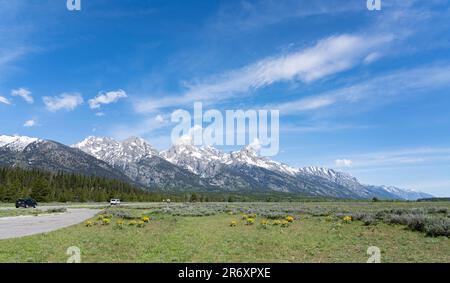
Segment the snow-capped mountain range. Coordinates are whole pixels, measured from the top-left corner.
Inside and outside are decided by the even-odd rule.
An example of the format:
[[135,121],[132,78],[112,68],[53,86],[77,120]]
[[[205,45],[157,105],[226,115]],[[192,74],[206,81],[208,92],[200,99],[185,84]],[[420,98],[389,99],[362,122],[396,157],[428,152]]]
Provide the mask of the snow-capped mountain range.
[[133,137],[126,140],[120,143],[110,138],[89,137],[83,141],[73,146],[99,159],[104,161],[113,166],[117,166],[126,167],[128,164],[137,162],[145,157],[157,156],[159,153],[150,145],[142,139]]
[[7,136],[4,135],[0,136],[0,147],[7,148],[13,151],[21,151],[30,144],[36,142],[40,141],[40,140],[36,138],[32,138],[24,136]]
[[361,184],[358,180],[348,174],[331,169],[315,167],[296,168],[259,156],[256,149],[251,145],[234,152],[226,153],[209,146],[205,147],[197,147],[187,144],[176,145],[165,151],[159,152],[143,139],[132,137],[121,142],[105,137],[90,137],[70,147],[51,141],[19,136],[0,136],[0,166],[18,166],[51,170],[57,170],[115,178],[126,179],[147,189],[172,190],[195,190],[247,192],[287,192],[313,196],[362,199],[376,197],[386,199],[414,199],[432,197],[428,194],[386,186],[373,186]]

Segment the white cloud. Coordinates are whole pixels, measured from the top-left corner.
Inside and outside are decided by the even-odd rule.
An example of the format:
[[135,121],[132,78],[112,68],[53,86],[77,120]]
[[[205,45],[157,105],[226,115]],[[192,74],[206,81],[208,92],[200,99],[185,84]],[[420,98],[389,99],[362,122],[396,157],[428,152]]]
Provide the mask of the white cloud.
[[378,52],[374,52],[365,57],[364,62],[364,64],[369,64],[379,59],[381,56]]
[[[120,140],[125,139],[131,136],[134,136],[146,138],[147,137],[153,140],[156,131],[160,130],[167,127],[170,123],[161,123],[156,121],[155,118],[147,118],[140,121],[136,124],[115,124],[109,131],[109,135],[115,138]],[[171,135],[168,135],[169,140]]]
[[265,106],[267,107],[280,110],[281,113],[285,114],[293,112],[298,114],[300,110],[301,111],[313,110],[325,107],[336,103],[337,99],[332,96],[320,96],[316,97],[310,97],[298,100],[271,106]]
[[[374,152],[354,155],[350,155],[348,161],[351,161],[352,168],[384,168],[405,167],[431,164],[436,165],[442,162],[447,163],[450,159],[450,148],[424,147],[417,148],[410,148],[386,151]],[[334,164],[341,167],[345,167],[347,158],[340,160],[335,160]]]
[[155,121],[159,123],[165,123],[166,121],[166,120],[163,116],[159,114],[159,116],[158,114],[155,118]]
[[0,103],[1,103],[9,105],[11,104],[9,100],[6,98],[2,96],[0,96]]
[[32,119],[27,121],[26,121],[23,126],[24,127],[34,127],[36,125],[36,121]]
[[448,189],[450,188],[450,180],[444,180],[434,180],[428,181],[416,182],[409,184],[408,184],[404,186],[417,191],[429,191],[433,190],[438,191],[442,191],[442,196],[444,197],[448,197],[449,193]]
[[410,94],[416,94],[421,92],[450,87],[450,66],[443,65],[439,66],[427,66],[405,71],[405,70],[398,71],[387,75],[382,75],[369,80],[365,80],[356,84],[326,92],[317,95],[278,104],[266,105],[265,108],[278,109],[282,115],[299,114],[303,111],[309,111],[316,110],[331,106],[334,106],[340,103],[354,104],[360,102],[386,103],[393,99],[406,97]]
[[32,104],[34,101],[33,97],[31,96],[31,92],[27,89],[23,88],[19,88],[11,91],[11,96],[18,96],[23,98],[27,103]]
[[98,112],[94,114],[96,115],[94,116],[101,117],[105,116],[105,113],[102,112]]
[[159,146],[164,145],[163,148],[172,144],[170,134],[171,128],[170,115],[168,116],[162,115],[160,114],[154,117],[148,117],[136,123],[136,122],[117,124],[113,125],[109,130],[109,135],[119,140],[123,140],[131,136],[135,136],[145,138],[152,141],[152,146],[154,142]]
[[356,124],[336,123],[322,122],[314,121],[307,123],[283,123],[283,127],[279,130],[286,133],[302,133],[300,134],[309,133],[334,132],[338,131],[355,130],[367,129],[372,128],[377,126],[366,124]]
[[43,97],[43,101],[46,106],[46,108],[50,111],[54,112],[60,110],[66,110],[70,111],[73,110],[84,102],[83,98],[82,98],[81,94],[77,93],[64,93],[60,95],[53,97],[49,97],[47,96]]
[[254,150],[258,152],[260,151],[263,146],[262,142],[257,138],[255,138],[248,146]]
[[353,164],[352,160],[346,159],[339,159],[335,160],[335,165],[339,167],[349,167]]
[[239,31],[248,31],[256,29],[262,29],[263,27],[275,24],[294,18],[308,17],[331,14],[335,15],[339,13],[357,11],[361,11],[361,4],[350,1],[332,0],[319,1],[319,0],[312,1],[308,0],[287,0],[283,1],[261,0],[259,1],[226,1],[221,6],[216,16],[214,16],[209,24],[214,28],[212,32],[221,33],[228,32],[235,33]]
[[[10,48],[0,48],[0,74],[4,74],[7,67],[10,67],[11,64],[16,61],[23,57],[28,53],[31,51],[27,48],[21,47],[12,47]],[[0,35],[0,37],[0,42],[2,39]],[[0,29],[1,31],[1,27],[0,25]]]
[[120,98],[126,98],[127,96],[126,92],[122,90],[116,90],[118,91],[114,91],[103,93],[104,92],[99,93],[99,95],[94,98],[89,100],[89,105],[91,109],[96,109],[100,108],[102,104],[109,104],[117,102]]
[[365,59],[376,50],[382,50],[385,45],[394,39],[392,35],[377,36],[360,36],[343,34],[319,40],[315,46],[298,51],[274,57],[267,58],[237,70],[232,71],[208,79],[202,82],[187,86],[188,90],[180,96],[171,96],[140,101],[134,105],[138,112],[150,112],[158,109],[180,105],[200,100],[206,102],[225,100],[243,93],[249,93],[254,90],[268,86],[278,82],[301,81],[305,83],[309,83],[340,72],[348,70],[358,65],[363,64]]

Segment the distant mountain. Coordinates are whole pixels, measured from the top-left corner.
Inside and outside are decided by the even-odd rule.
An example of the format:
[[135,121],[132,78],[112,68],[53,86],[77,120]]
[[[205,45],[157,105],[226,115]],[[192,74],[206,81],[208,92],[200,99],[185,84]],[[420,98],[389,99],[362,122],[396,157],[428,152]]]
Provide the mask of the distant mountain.
[[190,145],[177,145],[161,153],[162,157],[176,165],[180,166],[200,176],[212,185],[230,191],[283,192],[298,193],[306,195],[359,198],[359,196],[349,191],[344,187],[317,176],[300,174],[299,170],[278,162],[259,156],[256,151],[250,145],[238,151],[229,153],[224,153],[212,147],[204,147],[200,148]]
[[187,144],[176,145],[160,153],[143,139],[134,137],[120,142],[110,138],[89,137],[83,141],[70,147],[51,141],[22,137],[0,136],[0,166],[18,166],[26,168],[37,168],[46,170],[71,172],[80,174],[101,176],[129,181],[150,189],[177,191],[279,192],[294,193],[310,196],[359,199],[366,199],[370,198],[412,200],[433,197],[428,194],[393,187],[364,185],[351,175],[331,169],[316,167],[295,168],[258,155],[257,151],[250,145],[236,152],[224,153],[212,147],[197,147]]
[[386,194],[388,197],[381,197],[384,198],[388,198],[390,197],[388,196],[394,195],[397,199],[406,200],[416,200],[426,198],[431,198],[435,197],[433,195],[408,189],[403,189],[391,186],[367,186],[370,191],[371,189],[373,193]]
[[238,191],[246,190],[287,192],[339,198],[370,198],[412,200],[428,196],[428,194],[386,186],[373,186],[361,184],[356,178],[348,174],[331,169],[316,167],[295,168],[258,155],[255,149],[248,146],[236,152],[224,153],[212,147],[199,148],[191,145],[176,145],[160,154],[167,160],[207,179],[210,183],[220,187]]

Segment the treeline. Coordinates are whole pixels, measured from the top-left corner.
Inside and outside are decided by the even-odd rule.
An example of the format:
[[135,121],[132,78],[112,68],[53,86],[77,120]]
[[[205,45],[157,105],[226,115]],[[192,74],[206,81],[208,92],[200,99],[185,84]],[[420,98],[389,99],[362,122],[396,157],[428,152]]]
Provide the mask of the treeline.
[[296,194],[269,192],[259,193],[255,192],[237,193],[215,191],[217,192],[159,192],[155,190],[149,191],[122,181],[98,177],[88,176],[59,172],[55,173],[33,169],[34,170],[28,170],[17,168],[4,167],[0,169],[0,202],[15,202],[17,199],[30,197],[40,202],[107,202],[113,198],[117,198],[124,202],[159,202],[169,199],[173,202],[284,202],[307,201],[311,202],[320,201],[333,201],[332,199],[326,198],[304,196]]
[[440,197],[442,198],[435,197],[437,198],[426,198],[416,200],[419,202],[450,202],[450,198]]
[[18,168],[0,168],[0,202],[14,202],[19,198],[25,198],[30,197],[40,202],[104,202],[108,201],[112,198],[118,198],[124,201],[160,201],[165,197],[159,194],[147,192],[127,183],[121,181],[103,178],[99,177],[85,176],[60,172],[54,173],[37,170],[26,170]]

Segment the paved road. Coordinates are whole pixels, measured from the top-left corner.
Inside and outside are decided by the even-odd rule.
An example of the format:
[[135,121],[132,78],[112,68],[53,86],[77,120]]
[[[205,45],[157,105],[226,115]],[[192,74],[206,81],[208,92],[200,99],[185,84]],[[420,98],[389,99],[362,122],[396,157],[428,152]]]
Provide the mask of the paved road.
[[[99,208],[103,206],[107,208],[108,204],[100,203],[99,204],[95,204],[77,205],[67,205],[63,204],[53,205],[42,205],[44,206],[38,205],[36,209],[44,211],[49,209],[66,208],[70,209],[71,207],[74,208]],[[7,210],[16,209],[13,204],[9,206],[6,206],[0,207],[0,210]],[[29,210],[33,208],[28,208]]]
[[35,216],[21,216],[0,218],[0,240],[3,239],[15,238],[54,231],[59,229],[78,224],[92,217],[101,210],[95,209],[68,209],[67,213]]
[[[109,207],[109,203],[105,202],[100,202],[102,203],[86,203],[64,204],[65,203],[57,204],[38,204],[37,209],[42,210],[44,210],[56,208],[97,208],[95,209],[101,208],[105,208]],[[153,205],[157,203],[140,203],[136,202],[134,203],[132,202],[128,203],[122,202],[120,206],[121,207],[130,207],[141,206],[149,204]],[[0,210],[6,210],[15,209],[14,204],[9,204],[5,206],[0,206]]]

